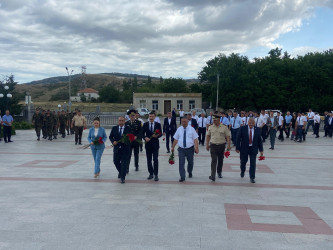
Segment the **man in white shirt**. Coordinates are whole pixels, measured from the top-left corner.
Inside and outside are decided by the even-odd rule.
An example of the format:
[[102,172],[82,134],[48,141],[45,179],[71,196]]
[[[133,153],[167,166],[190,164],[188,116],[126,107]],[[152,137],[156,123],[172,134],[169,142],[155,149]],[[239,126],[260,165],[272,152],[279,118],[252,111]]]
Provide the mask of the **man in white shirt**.
[[284,141],[283,131],[283,127],[284,119],[280,112],[277,112],[278,124],[278,130],[280,134],[279,133],[278,139],[282,141]]
[[184,112],[182,108],[181,108],[179,112],[180,119],[180,123],[181,125],[181,121],[184,116]]
[[196,111],[193,111],[192,114],[192,119],[196,119],[197,123],[199,119],[198,115],[196,115]]
[[261,110],[261,115],[260,113],[259,119],[257,123],[257,126],[262,129],[261,130],[262,142],[264,143],[267,138],[268,135],[268,131],[267,120],[269,116],[265,113],[265,110]]
[[314,119],[315,113],[311,111],[313,110],[310,108],[308,113],[307,116],[307,124],[305,132],[306,135],[307,133],[310,125],[311,126],[312,126],[313,133],[315,131],[314,126]]
[[171,151],[174,152],[175,147],[178,143],[179,165],[179,171],[180,177],[179,182],[185,181],[185,174],[186,176],[185,167],[185,157],[188,162],[187,170],[189,174],[189,178],[192,178],[194,151],[197,155],[199,153],[198,142],[198,135],[195,130],[192,126],[188,126],[188,119],[182,119],[181,126],[177,130],[174,136],[174,141],[172,146]]
[[296,118],[296,123],[295,127],[297,128],[297,138],[296,136],[295,141],[297,140],[298,142],[302,142],[302,140],[304,133],[303,133],[305,129],[306,123],[306,118],[303,116],[302,115],[300,111],[298,114],[297,120]]
[[213,112],[210,112],[210,114],[207,118],[207,130],[209,126],[213,124]]
[[320,115],[316,112],[314,118],[314,129],[315,127],[314,134],[317,136],[314,138],[318,138],[320,137],[319,134],[320,121],[321,121]]
[[199,139],[198,137],[199,143],[199,145],[203,145],[204,146],[206,134],[207,124],[207,118],[205,117],[205,113],[201,113],[201,115],[199,119],[198,120],[198,133]]

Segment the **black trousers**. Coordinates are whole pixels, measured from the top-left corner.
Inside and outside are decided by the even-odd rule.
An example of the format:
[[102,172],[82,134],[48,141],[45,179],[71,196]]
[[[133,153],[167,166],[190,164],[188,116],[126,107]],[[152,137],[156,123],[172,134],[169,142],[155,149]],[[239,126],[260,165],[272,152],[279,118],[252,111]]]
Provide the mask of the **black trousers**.
[[284,138],[283,131],[283,129],[284,131],[283,126],[278,126],[279,134],[278,139],[282,140],[283,142]]
[[171,138],[171,144],[173,144],[174,138],[173,139],[174,133],[166,132],[166,145],[167,151],[170,151],[169,142],[170,144],[170,136]]
[[248,158],[250,158],[250,165],[249,174],[251,179],[255,179],[256,165],[256,158],[257,154],[254,152],[253,151],[253,146],[249,147],[248,152],[241,152],[240,155],[240,168],[243,173],[246,171],[246,165],[248,161]]
[[289,138],[290,136],[290,122],[289,124],[285,124],[285,128],[284,129],[286,136],[286,138]]
[[4,124],[3,128],[4,140],[6,142],[11,140],[11,126],[5,126]]
[[40,134],[42,127],[38,126],[35,126],[35,128],[36,134],[39,139],[40,135]]
[[82,127],[75,126],[74,128],[75,132],[75,140],[76,144],[77,142],[81,143],[83,129],[83,125]]
[[315,123],[314,126],[314,134],[319,137],[319,130],[320,124],[319,123]]
[[[157,147],[153,147],[146,145],[146,155],[148,171],[150,175],[153,175],[158,176],[158,164],[159,166],[158,160],[159,148]],[[153,163],[152,165],[152,161],[153,159]]]
[[264,143],[267,138],[268,136],[268,127],[269,126],[265,125],[261,128],[261,132],[262,140]]
[[205,141],[206,132],[206,128],[202,128],[200,126],[198,129],[198,136],[199,144],[204,145]]
[[219,145],[215,144],[211,144],[210,146],[211,162],[211,176],[214,180],[215,179],[216,173],[220,174],[222,173],[224,154],[225,148],[225,144],[221,144]]
[[114,149],[113,161],[119,174],[121,179],[125,179],[129,158],[130,150],[130,146],[128,145],[122,144],[119,146],[115,146]]
[[127,171],[129,171],[129,167],[131,160],[132,155],[132,151],[134,151],[135,167],[138,168],[139,166],[139,148],[140,144],[137,142],[135,141],[131,143],[130,148],[129,160],[128,162]]

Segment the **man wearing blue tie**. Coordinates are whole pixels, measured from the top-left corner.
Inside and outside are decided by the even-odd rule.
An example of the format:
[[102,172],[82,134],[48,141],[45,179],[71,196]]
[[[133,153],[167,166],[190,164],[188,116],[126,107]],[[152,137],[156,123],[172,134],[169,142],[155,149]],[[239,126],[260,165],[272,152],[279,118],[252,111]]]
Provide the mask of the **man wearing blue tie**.
[[251,183],[255,183],[256,159],[259,150],[262,157],[263,155],[263,145],[261,137],[260,129],[254,126],[256,121],[252,118],[250,118],[247,125],[241,127],[237,135],[236,146],[236,152],[240,154],[240,165],[241,173],[240,175],[242,179],[246,170],[246,164],[250,156],[250,169],[249,171]]
[[184,117],[181,121],[181,126],[177,130],[174,136],[174,141],[172,146],[171,151],[174,152],[175,147],[178,143],[179,165],[179,169],[180,177],[179,182],[185,181],[185,174],[186,176],[185,167],[185,158],[187,159],[188,165],[187,170],[189,174],[189,178],[192,178],[193,165],[194,155],[194,151],[197,155],[199,153],[198,142],[198,135],[193,127],[188,125],[189,120]]
[[128,134],[132,132],[129,126],[125,125],[125,117],[119,117],[118,120],[118,125],[113,127],[110,134],[109,138],[114,148],[113,151],[113,161],[118,171],[118,179],[121,179],[121,184],[125,183],[125,179],[126,175],[128,162],[130,157],[130,144],[127,145],[127,144],[119,142],[124,134]]

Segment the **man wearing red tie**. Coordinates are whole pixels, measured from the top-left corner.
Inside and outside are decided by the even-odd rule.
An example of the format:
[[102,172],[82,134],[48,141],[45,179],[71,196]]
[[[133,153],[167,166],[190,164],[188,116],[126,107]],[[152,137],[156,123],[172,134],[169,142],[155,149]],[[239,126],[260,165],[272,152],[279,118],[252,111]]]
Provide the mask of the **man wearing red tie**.
[[251,117],[248,121],[248,125],[241,127],[237,135],[236,144],[236,152],[240,154],[240,165],[241,173],[240,175],[243,179],[246,169],[246,163],[250,157],[250,167],[249,172],[251,183],[255,183],[256,159],[259,150],[262,157],[263,155],[263,145],[261,137],[260,129],[254,126],[256,121]]

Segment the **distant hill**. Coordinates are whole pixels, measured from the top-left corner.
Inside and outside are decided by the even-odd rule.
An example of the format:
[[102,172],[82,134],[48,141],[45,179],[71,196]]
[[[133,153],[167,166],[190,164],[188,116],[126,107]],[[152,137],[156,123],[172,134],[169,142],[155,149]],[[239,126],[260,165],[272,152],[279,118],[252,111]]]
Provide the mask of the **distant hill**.
[[[16,85],[16,91],[23,93],[28,93],[32,96],[32,101],[36,101],[45,102],[52,100],[65,100],[68,98],[68,76],[58,76],[44,79]],[[105,86],[109,85],[113,86],[119,90],[122,90],[122,84],[124,80],[132,79],[136,77],[140,86],[149,77],[146,75],[119,73],[114,72],[114,73],[86,74],[86,87],[96,89],[97,91]],[[71,76],[71,94],[76,95],[77,91],[83,88],[81,74],[76,74]],[[196,79],[189,79],[185,80],[190,84],[194,83],[199,81]],[[160,77],[151,77],[153,82],[159,82]],[[62,97],[67,96],[67,98]]]

